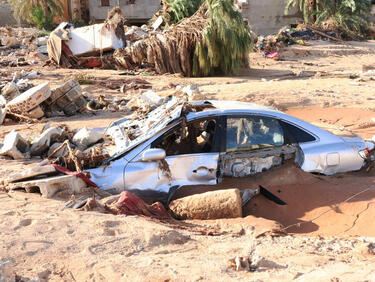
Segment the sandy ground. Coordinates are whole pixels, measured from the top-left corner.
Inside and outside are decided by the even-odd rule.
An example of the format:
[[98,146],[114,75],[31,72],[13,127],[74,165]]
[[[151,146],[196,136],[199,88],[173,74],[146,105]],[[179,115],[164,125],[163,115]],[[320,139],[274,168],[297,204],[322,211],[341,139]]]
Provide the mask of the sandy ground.
[[[55,281],[192,281],[207,280],[312,281],[375,281],[375,259],[372,242],[375,242],[374,212],[375,190],[375,172],[358,172],[330,177],[317,176],[302,172],[293,163],[249,179],[243,179],[234,184],[239,188],[261,184],[287,202],[288,206],[278,206],[260,196],[252,200],[244,209],[245,218],[208,221],[190,221],[168,224],[136,216],[117,216],[88,212],[62,210],[65,201],[42,199],[39,194],[27,194],[22,192],[0,193],[0,264],[8,259],[11,263],[7,269],[0,267],[0,272],[11,271],[27,279],[37,278]],[[250,56],[251,68],[231,77],[183,78],[176,75],[151,76],[143,75],[139,77],[151,82],[155,90],[164,95],[170,94],[176,85],[198,84],[201,91],[207,98],[247,101],[274,106],[292,115],[324,127],[347,127],[367,139],[375,135],[375,115],[374,80],[355,78],[361,74],[363,65],[375,64],[375,42],[337,44],[317,40],[312,46],[292,46],[281,53],[282,61],[273,61],[255,53]],[[92,127],[103,127],[122,116],[121,112],[98,111],[65,118],[45,119],[36,124],[20,124],[10,123],[0,126],[0,139],[15,128],[30,139],[38,135],[45,123],[66,124],[71,128]],[[35,66],[22,68],[28,71],[38,71],[42,74],[31,81],[36,84],[48,80],[52,86],[57,85],[70,76],[82,73],[98,78],[121,80],[133,77],[120,75],[118,71],[100,70],[67,70]],[[4,178],[12,172],[30,167],[41,160],[34,159],[23,162],[4,159],[0,160],[0,177]],[[94,97],[104,93],[108,98],[125,95],[117,91],[94,85],[83,85],[84,91]],[[236,256],[251,258],[258,267],[252,272],[234,269],[231,262]],[[263,232],[284,229],[288,232],[288,236],[257,236]],[[22,67],[0,69],[11,74]],[[233,188],[233,182],[223,182],[221,188]],[[209,230],[213,235],[202,235],[200,231]],[[361,194],[343,203],[357,193]],[[202,191],[213,187],[201,187]]]

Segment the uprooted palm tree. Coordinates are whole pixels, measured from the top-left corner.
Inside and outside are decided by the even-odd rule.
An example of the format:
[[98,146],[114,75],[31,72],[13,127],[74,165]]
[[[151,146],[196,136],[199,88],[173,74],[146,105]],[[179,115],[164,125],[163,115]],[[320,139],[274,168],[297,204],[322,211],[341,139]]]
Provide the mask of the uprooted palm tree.
[[201,0],[163,0],[163,4],[164,8],[162,12],[163,19],[165,23],[170,24],[174,24],[180,21],[185,18],[192,16],[199,8],[203,1]]
[[240,13],[236,11],[232,0],[204,0],[198,11],[194,13],[191,17],[185,18],[176,24],[169,27],[161,33],[155,34],[143,40],[137,42],[132,46],[116,50],[114,54],[114,58],[119,65],[125,68],[131,68],[146,65],[153,68],[159,73],[181,73],[187,76],[204,76],[216,74],[229,74],[237,71],[240,67],[248,66],[248,54],[252,45],[249,27],[244,22]]
[[297,6],[303,12],[305,24],[312,24],[321,25],[323,22],[330,21],[338,27],[342,29],[350,35],[355,35],[357,34],[361,35],[365,33],[369,23],[369,16],[371,9],[371,4],[369,0],[287,0],[286,12],[292,7]]
[[58,0],[57,1],[53,0],[9,0],[9,4],[10,3],[14,12],[15,19],[22,19],[37,26],[38,28],[51,29],[53,24],[52,23],[53,17],[61,14],[62,10],[62,2]]

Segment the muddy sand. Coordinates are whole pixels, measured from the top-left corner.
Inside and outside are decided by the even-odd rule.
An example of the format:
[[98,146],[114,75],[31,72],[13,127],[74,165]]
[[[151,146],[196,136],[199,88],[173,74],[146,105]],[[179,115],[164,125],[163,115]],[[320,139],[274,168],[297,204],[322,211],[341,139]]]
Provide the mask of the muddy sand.
[[[123,216],[68,210],[61,211],[66,201],[44,199],[38,194],[27,194],[21,191],[0,194],[0,262],[10,261],[9,267],[0,269],[0,273],[13,272],[26,279],[38,278],[53,281],[198,281],[203,280],[226,281],[230,280],[289,281],[346,281],[375,280],[375,259],[373,247],[375,243],[374,211],[375,191],[375,172],[356,172],[328,177],[302,172],[292,163],[252,178],[223,182],[220,188],[254,188],[260,183],[286,202],[287,206],[279,206],[260,196],[250,201],[244,209],[245,218],[204,221],[161,222],[138,216]],[[207,98],[247,101],[274,106],[292,115],[324,127],[347,127],[367,139],[375,135],[375,118],[374,80],[352,79],[350,75],[361,73],[363,64],[375,64],[375,42],[339,44],[318,41],[309,46],[291,46],[282,53],[282,61],[269,60],[256,53],[250,55],[251,69],[232,77],[184,78],[172,75],[140,77],[152,83],[154,89],[167,96],[176,85],[198,84],[202,94]],[[30,138],[39,135],[44,123],[65,124],[72,128],[91,127],[103,127],[122,116],[121,112],[98,111],[69,117],[45,119],[36,124],[18,124],[10,122],[0,126],[0,138],[15,128]],[[49,80],[53,86],[60,84],[66,77],[82,73],[98,78],[121,80],[130,77],[121,75],[117,71],[87,70],[67,70],[35,66],[23,68],[27,71],[38,70],[42,74],[31,81],[35,84]],[[2,157],[0,161],[0,177],[4,178],[12,172],[30,167],[42,160],[13,161]],[[82,85],[83,89],[93,98],[103,93],[110,98],[125,95],[118,91],[95,85]],[[235,271],[235,257],[250,258],[256,266],[253,272],[246,270]],[[185,186],[176,196],[191,194],[193,190]],[[0,69],[9,72],[22,70],[17,67]],[[213,187],[200,187],[199,193]],[[287,235],[281,235],[278,231],[287,231]]]

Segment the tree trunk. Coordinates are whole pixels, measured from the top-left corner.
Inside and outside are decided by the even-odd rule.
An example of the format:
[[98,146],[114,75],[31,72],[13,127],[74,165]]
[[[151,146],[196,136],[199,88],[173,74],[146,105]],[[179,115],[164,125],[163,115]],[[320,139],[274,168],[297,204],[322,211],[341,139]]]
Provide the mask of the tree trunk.
[[44,15],[46,18],[49,12],[48,7],[48,1],[47,0],[43,0],[43,5]]
[[316,13],[317,7],[317,0],[312,0],[312,12],[314,13],[312,17],[312,23],[315,24],[317,17],[315,13]]

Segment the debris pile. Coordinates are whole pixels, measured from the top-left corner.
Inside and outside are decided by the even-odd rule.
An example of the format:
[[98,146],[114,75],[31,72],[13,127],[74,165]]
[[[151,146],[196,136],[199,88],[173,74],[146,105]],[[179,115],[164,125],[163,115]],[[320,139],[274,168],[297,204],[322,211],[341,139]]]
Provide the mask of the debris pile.
[[[247,56],[252,43],[250,32],[241,15],[234,7],[233,1],[213,1],[203,1],[199,9],[190,17],[186,17],[176,24],[160,30],[161,20],[155,21],[152,32],[147,26],[137,27],[124,27],[124,20],[120,8],[116,7],[110,12],[106,21],[103,25],[94,25],[75,29],[69,24],[63,23],[52,32],[48,42],[48,51],[49,57],[53,63],[66,67],[81,68],[99,67],[104,68],[132,70],[145,69],[161,74],[168,73],[179,73],[185,76],[207,76],[216,73],[229,74],[248,64]],[[93,38],[86,36],[89,32],[95,34]],[[91,40],[82,40],[87,38]]]
[[[37,75],[33,73],[25,76],[20,80],[15,79],[2,87],[0,98],[0,118],[1,124],[4,120],[6,115],[14,119],[32,121],[44,117],[49,117],[63,115],[72,115],[80,111],[85,108],[87,101],[85,97],[83,97],[79,83],[75,80],[68,81],[59,87],[51,90],[48,82],[46,82],[37,86],[30,88],[26,78],[32,75]],[[22,89],[28,89],[26,92],[20,93]]]
[[47,45],[48,36],[45,34],[38,31],[37,29],[27,28],[0,27],[0,66],[7,66],[11,67],[33,65],[40,63],[44,63],[48,58]]
[[302,46],[309,45],[307,41],[312,40],[316,40],[320,39],[322,40],[343,41],[341,34],[334,30],[324,29],[320,27],[314,27],[302,24],[299,24],[296,28],[292,28],[288,27],[281,29],[277,34],[265,36],[258,36],[255,46],[256,50],[263,52],[265,58],[269,58],[278,59],[278,55],[277,53],[286,47],[295,44],[304,45]]
[[47,45],[50,62],[54,64],[69,68],[91,68],[95,67],[110,68],[114,68],[114,64],[112,60],[112,51],[125,46],[126,42],[124,28],[125,21],[120,8],[116,7],[109,13],[107,20],[102,24],[98,24],[87,26],[80,28],[74,28],[70,23],[61,23],[55,30],[51,32]]
[[112,145],[111,140],[105,139],[103,142],[104,134],[93,129],[88,129],[85,127],[78,131],[74,132],[63,126],[46,126],[42,133],[38,137],[31,141],[24,138],[14,130],[5,136],[3,143],[0,149],[0,155],[10,157],[14,159],[26,159],[32,157],[45,157],[50,159],[52,163],[60,164],[74,171],[79,171],[100,165],[110,155],[104,147]]

